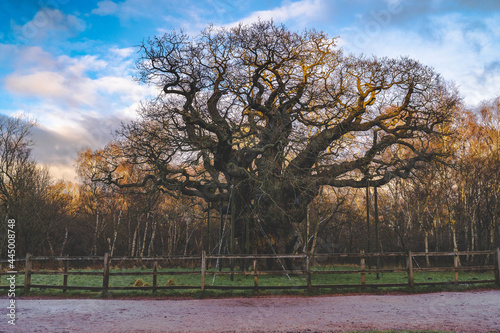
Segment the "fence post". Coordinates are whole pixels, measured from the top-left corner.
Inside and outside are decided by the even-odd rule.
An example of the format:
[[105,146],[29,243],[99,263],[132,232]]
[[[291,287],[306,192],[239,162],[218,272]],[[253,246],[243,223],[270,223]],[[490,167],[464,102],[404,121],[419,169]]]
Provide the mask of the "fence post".
[[102,294],[103,296],[107,294],[109,285],[109,253],[106,252],[104,255],[103,270],[103,287]]
[[497,248],[496,251],[496,271],[495,269],[496,281],[497,285],[500,286],[500,248]]
[[30,292],[31,280],[31,267],[32,263],[30,259],[31,259],[31,254],[27,253],[26,255],[25,262],[25,272],[24,289],[25,293],[29,293]]
[[454,261],[455,279],[455,285],[458,285],[459,277],[458,278],[459,271],[458,273],[459,262],[459,258],[458,253],[459,252],[455,251],[454,257]]
[[202,251],[201,266],[201,290],[203,293],[205,286],[205,280],[206,262],[206,251],[204,250]]
[[408,265],[408,283],[411,288],[415,287],[414,286],[414,280],[413,261],[413,255],[411,249],[408,254],[407,267]]
[[63,293],[66,293],[67,289],[68,281],[68,275],[69,265],[68,260],[65,260],[63,261],[64,265],[64,272],[65,274],[63,276]]
[[[363,255],[361,258],[360,268],[361,270],[361,284],[364,285],[365,285],[366,281],[365,273],[366,265],[365,257]],[[361,250],[361,254],[363,254],[366,252],[363,250]]]
[[[258,281],[257,264],[257,258],[254,257],[253,262],[254,280],[254,291],[257,292],[258,290]],[[254,254],[255,256],[255,251]]]
[[154,293],[156,292],[157,282],[157,272],[158,262],[156,259],[153,263],[153,287],[152,292]]

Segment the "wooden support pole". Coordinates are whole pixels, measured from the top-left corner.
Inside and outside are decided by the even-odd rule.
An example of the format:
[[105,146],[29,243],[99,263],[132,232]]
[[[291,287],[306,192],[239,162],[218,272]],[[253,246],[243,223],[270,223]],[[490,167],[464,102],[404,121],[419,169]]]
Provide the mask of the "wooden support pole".
[[309,255],[306,255],[306,262],[307,280],[307,290],[310,292],[312,292],[312,288],[311,273],[310,260]]
[[63,293],[66,293],[67,290],[68,280],[69,263],[68,260],[64,260],[66,261],[63,261],[64,267],[64,272],[65,274],[63,276]]
[[27,253],[26,255],[25,262],[25,272],[24,289],[25,293],[29,293],[30,292],[31,280],[31,275],[32,263],[30,259],[31,258],[31,254]]
[[[375,248],[377,253],[381,253],[382,250],[381,247],[379,236],[379,226],[378,203],[378,193],[376,185],[373,190],[374,191],[373,195],[374,207],[374,214],[375,236]],[[381,257],[379,254],[376,258],[376,270],[380,269],[381,263]],[[380,279],[380,276],[378,271],[376,274],[376,280]],[[375,133],[375,137],[374,141],[376,141],[376,135]]]
[[210,234],[210,217],[211,205],[210,202],[208,206],[207,217],[207,248],[206,250],[210,253]]
[[455,285],[458,285],[459,277],[458,269],[459,265],[459,256],[457,252],[455,250],[454,261],[455,279],[454,281]]
[[496,251],[496,272],[496,282],[499,287],[500,285],[500,248],[497,248]]
[[[245,252],[246,254],[250,254],[250,223],[251,219],[248,213],[245,219]],[[244,270],[247,271],[248,265],[248,261],[246,260],[244,260]]]
[[305,252],[307,256],[309,252],[309,247],[308,245],[309,241],[309,237],[310,219],[310,204],[307,205],[306,219],[306,223],[305,240]]
[[407,263],[408,269],[408,283],[411,288],[415,287],[414,286],[414,280],[413,261],[413,255],[411,249],[408,254],[408,259]]
[[[361,284],[364,285],[365,285],[366,281],[365,271],[366,267],[366,264],[365,257],[361,257],[360,269],[361,271]],[[361,254],[363,254],[366,252],[363,250],[361,250]]]
[[107,294],[109,285],[109,253],[106,252],[104,255],[103,266],[103,280],[102,295],[104,296]]
[[152,292],[154,293],[156,292],[157,282],[157,275],[158,265],[158,261],[155,260],[153,263],[153,287]]
[[[233,255],[235,254],[235,225],[236,211],[235,196],[233,195],[229,200],[231,201],[230,214],[231,225],[230,228],[230,254]],[[231,273],[234,273],[234,267],[235,263],[234,259],[230,259],[230,269]],[[234,282],[234,274],[231,274],[230,278],[232,282],[233,280]]]
[[367,237],[366,252],[370,254],[371,249],[370,245],[371,243],[370,218],[370,192],[368,182],[367,180],[366,193],[366,219]]
[[205,281],[206,263],[206,251],[204,250],[202,251],[201,266],[201,290],[203,293],[205,286]]
[[[220,231],[219,239],[219,243],[222,244],[223,240],[224,219],[223,209],[222,208],[223,204],[221,200],[220,217],[220,228],[219,233]],[[223,263],[223,259],[220,259],[219,262],[219,272],[223,271],[222,270]],[[220,249],[220,244],[219,247]]]
[[257,292],[258,290],[258,281],[257,264],[257,259],[255,258],[253,259],[253,263],[254,281],[254,291]]

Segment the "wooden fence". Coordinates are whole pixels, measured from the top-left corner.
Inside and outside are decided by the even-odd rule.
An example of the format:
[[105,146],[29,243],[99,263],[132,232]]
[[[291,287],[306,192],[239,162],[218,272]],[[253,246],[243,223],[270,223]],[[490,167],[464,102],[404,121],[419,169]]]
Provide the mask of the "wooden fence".
[[[204,250],[200,256],[176,256],[147,258],[143,257],[110,257],[107,253],[103,256],[71,257],[33,257],[28,254],[25,259],[16,261],[24,261],[24,271],[17,271],[15,275],[24,275],[24,285],[15,287],[28,292],[34,288],[71,290],[86,290],[106,293],[111,290],[149,290],[154,291],[168,289],[218,289],[225,290],[234,289],[238,290],[293,289],[343,288],[364,287],[395,287],[448,284],[451,282],[415,282],[415,272],[453,272],[455,276],[454,283],[459,284],[495,283],[500,287],[500,249],[495,251],[454,252],[408,253],[401,252],[387,253],[316,254],[312,255],[208,255]],[[253,286],[245,286],[235,285],[231,286],[211,285],[206,283],[206,275],[228,275],[232,277],[239,275],[253,276]],[[299,275],[305,278],[302,284],[283,286],[259,286],[259,275]],[[312,284],[312,276],[322,274],[359,274],[360,279],[358,284]],[[331,270],[312,269],[312,262],[323,262],[342,259],[359,260],[359,269],[339,270]],[[152,286],[111,286],[109,282],[111,276],[152,276]],[[261,271],[257,268],[260,261],[269,259],[276,260],[303,260],[303,264],[297,269],[286,269],[283,265],[283,270]],[[214,260],[224,260],[229,263],[238,260],[243,260],[247,263],[251,263],[252,270],[242,271],[235,271],[209,270],[207,263]],[[200,275],[200,283],[195,285],[158,285],[158,277],[162,275]],[[126,262],[129,261],[151,262],[153,268],[149,271],[131,272],[113,272],[109,270],[113,262]],[[407,273],[407,283],[366,283],[366,274],[379,274],[383,273]],[[367,268],[367,260],[389,257],[407,260],[405,267],[377,268]],[[158,263],[166,261],[194,261],[196,269],[189,271],[158,271]],[[102,286],[68,286],[68,277],[76,275],[102,276]],[[419,267],[416,258],[420,257],[441,257],[450,258],[448,267]],[[481,256],[493,257],[493,265],[461,266],[459,258],[463,256]],[[63,275],[62,285],[50,285],[32,284],[31,276],[35,274],[40,275]],[[481,280],[459,281],[459,272],[474,271],[494,272],[491,279]],[[94,271],[73,271],[69,269],[70,263],[81,263],[85,261],[101,262],[102,270]],[[34,262],[56,261],[63,264],[63,270],[36,270],[32,267]],[[0,269],[0,278],[13,273]],[[9,286],[0,282],[0,289],[9,289]],[[0,260],[2,265],[8,260]]]

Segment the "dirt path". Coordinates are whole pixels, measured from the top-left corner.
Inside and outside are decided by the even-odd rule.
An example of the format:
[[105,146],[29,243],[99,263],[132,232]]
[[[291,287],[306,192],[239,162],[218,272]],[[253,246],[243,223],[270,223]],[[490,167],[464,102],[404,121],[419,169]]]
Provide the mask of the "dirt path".
[[187,300],[99,300],[75,299],[59,300],[55,299],[43,300],[17,299],[17,324],[15,328],[8,324],[5,316],[7,299],[0,299],[2,311],[0,326],[0,332],[271,332],[322,332],[377,329],[382,330],[428,330],[435,329],[459,332],[500,332],[500,290],[457,293],[453,292],[415,295],[367,295],[345,296],[303,297],[276,297]]

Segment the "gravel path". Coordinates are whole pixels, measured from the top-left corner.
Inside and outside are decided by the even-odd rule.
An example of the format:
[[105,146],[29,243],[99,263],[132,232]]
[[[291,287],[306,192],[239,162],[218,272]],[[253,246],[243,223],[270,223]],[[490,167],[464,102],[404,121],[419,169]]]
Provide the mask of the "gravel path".
[[17,299],[16,326],[8,325],[5,313],[8,300],[4,298],[0,300],[2,311],[0,326],[0,332],[186,332],[339,332],[349,330],[443,330],[457,332],[500,332],[500,289],[490,291],[460,292],[449,292],[413,295],[366,295],[344,296],[292,297],[266,297],[193,300],[141,300],[37,299]]

